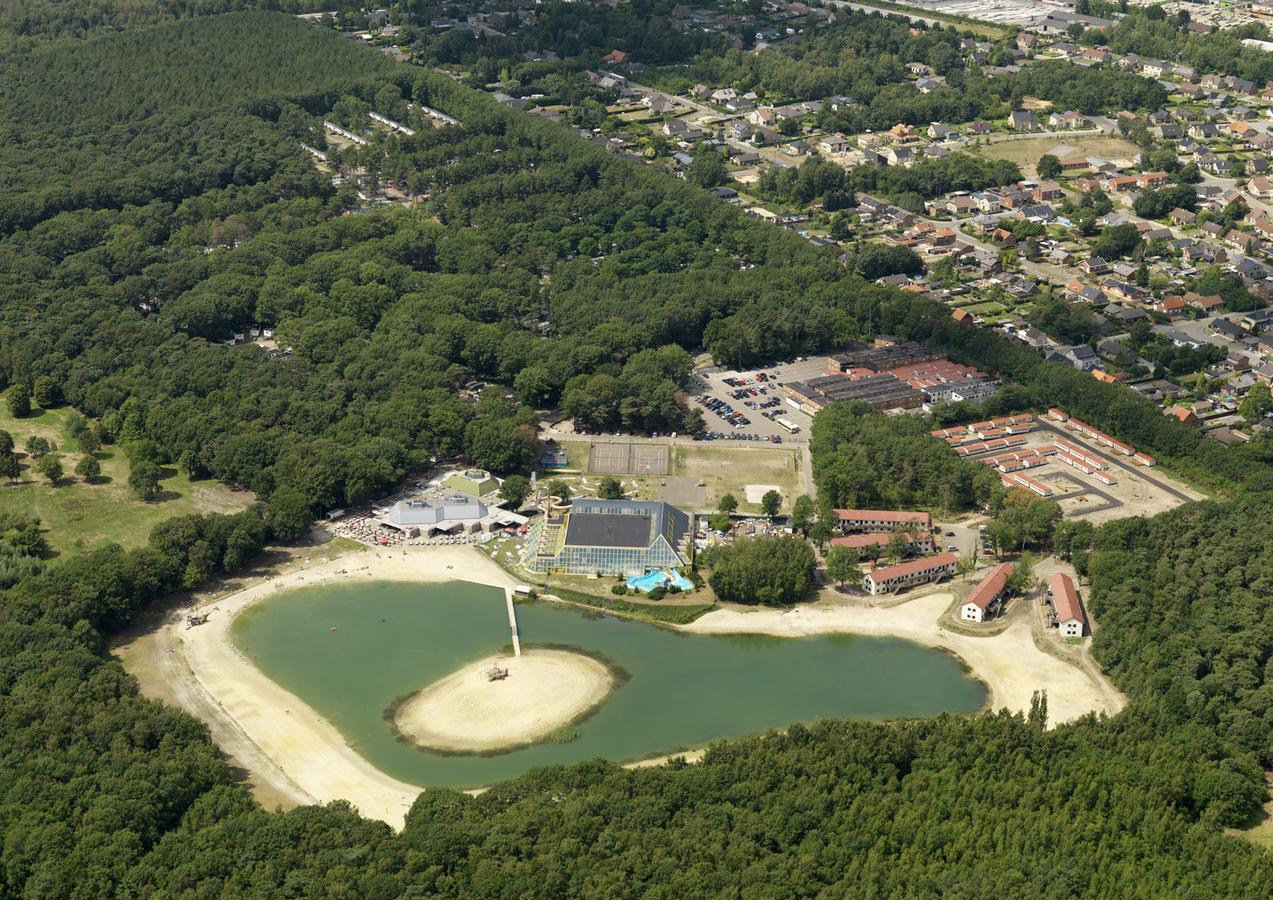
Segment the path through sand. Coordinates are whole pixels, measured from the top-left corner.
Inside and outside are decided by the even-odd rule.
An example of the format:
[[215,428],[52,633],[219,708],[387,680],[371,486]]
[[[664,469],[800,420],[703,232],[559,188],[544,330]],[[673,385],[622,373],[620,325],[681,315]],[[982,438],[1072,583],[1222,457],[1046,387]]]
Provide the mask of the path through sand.
[[[521,657],[479,660],[461,668],[431,684],[399,706],[393,720],[404,736],[425,748],[447,752],[483,752],[509,750],[542,740],[556,729],[576,721],[596,708],[612,689],[614,680],[606,664],[584,654],[560,649],[527,649]],[[491,680],[487,674],[493,665],[509,672],[504,679]]]

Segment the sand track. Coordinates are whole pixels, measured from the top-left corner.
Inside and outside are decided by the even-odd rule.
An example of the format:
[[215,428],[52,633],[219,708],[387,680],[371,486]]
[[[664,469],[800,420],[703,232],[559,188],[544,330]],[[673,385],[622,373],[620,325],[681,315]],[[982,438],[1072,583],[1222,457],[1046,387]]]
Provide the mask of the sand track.
[[[585,654],[558,649],[529,648],[519,658],[479,659],[436,681],[401,704],[394,713],[394,723],[403,735],[424,748],[445,752],[477,753],[506,751],[544,740],[555,730],[585,717],[606,698],[615,683],[607,665]],[[510,673],[504,680],[490,681],[486,675],[493,662]]]

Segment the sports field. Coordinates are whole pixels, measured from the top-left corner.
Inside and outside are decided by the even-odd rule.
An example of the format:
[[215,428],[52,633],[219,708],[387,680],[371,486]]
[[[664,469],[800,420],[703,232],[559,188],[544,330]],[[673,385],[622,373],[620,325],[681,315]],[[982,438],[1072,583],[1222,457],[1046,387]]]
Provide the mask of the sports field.
[[783,509],[788,511],[794,498],[804,492],[800,452],[794,447],[713,446],[707,443],[660,445],[638,439],[633,441],[594,442],[591,447],[583,442],[567,442],[573,469],[577,460],[587,460],[586,471],[563,473],[543,470],[540,477],[564,479],[578,496],[594,496],[601,478],[610,475],[620,479],[628,496],[637,499],[664,499],[690,512],[714,511],[721,495],[734,494],[740,513],[761,513],[759,497],[772,486],[783,496]]
[[136,499],[128,487],[129,464],[120,446],[106,446],[96,454],[103,474],[90,485],[72,473],[83,454],[67,430],[67,422],[72,413],[67,407],[47,410],[36,409],[31,416],[17,420],[0,411],[0,429],[12,434],[19,454],[29,437],[37,434],[54,444],[66,475],[56,488],[32,470],[33,460],[23,456],[20,462],[21,471],[18,483],[0,482],[0,512],[39,517],[51,549],[58,553],[80,551],[115,542],[129,547],[144,545],[154,525],[173,516],[212,512],[233,512],[247,507],[255,498],[248,492],[235,492],[212,480],[192,481],[173,467],[164,467],[159,499],[148,503]]

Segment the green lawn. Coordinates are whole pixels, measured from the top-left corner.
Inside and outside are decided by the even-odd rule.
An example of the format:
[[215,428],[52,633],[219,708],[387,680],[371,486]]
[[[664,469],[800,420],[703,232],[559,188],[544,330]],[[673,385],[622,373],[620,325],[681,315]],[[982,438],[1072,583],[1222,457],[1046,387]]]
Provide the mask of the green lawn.
[[147,503],[133,497],[127,486],[129,465],[121,447],[106,446],[97,454],[103,474],[96,483],[87,484],[72,473],[82,454],[65,427],[72,410],[63,408],[46,410],[36,409],[31,416],[17,420],[0,411],[0,429],[12,433],[19,454],[29,436],[40,435],[56,445],[66,475],[56,488],[32,470],[32,460],[22,455],[19,482],[0,482],[0,512],[39,517],[52,551],[61,554],[89,549],[108,543],[119,543],[128,547],[144,545],[154,525],[173,516],[210,512],[232,512],[247,507],[254,499],[249,492],[235,492],[210,479],[193,482],[173,467],[164,467],[159,500]]

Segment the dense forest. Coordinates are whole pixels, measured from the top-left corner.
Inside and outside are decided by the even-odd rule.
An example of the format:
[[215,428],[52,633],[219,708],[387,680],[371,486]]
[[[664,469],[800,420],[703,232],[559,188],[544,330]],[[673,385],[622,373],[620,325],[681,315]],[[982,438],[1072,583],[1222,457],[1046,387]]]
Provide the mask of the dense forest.
[[928,434],[933,426],[926,418],[917,416],[888,417],[874,412],[865,403],[835,404],[815,417],[810,441],[820,500],[833,507],[900,509],[929,508],[948,514],[986,506],[1000,483],[996,472],[982,463],[957,457],[945,442]]
[[[509,472],[532,452],[534,405],[559,398],[638,428],[663,415],[688,351],[705,343],[722,360],[775,359],[885,332],[929,341],[1018,382],[1021,405],[1057,403],[1227,492],[1273,490],[1269,442],[1228,450],[1162,415],[1153,404],[951,320],[944,306],[868,284],[798,237],[747,219],[702,191],[600,152],[562,128],[507,110],[445,78],[402,66],[280,15],[246,14],[198,19],[30,50],[0,63],[0,114],[7,176],[0,199],[0,371],[6,384],[55,386],[119,444],[151,439],[171,460],[253,488],[269,502],[234,516],[187,517],[163,523],[140,550],[111,547],[21,573],[0,596],[0,894],[7,896],[779,896],[783,895],[1267,897],[1273,890],[1273,861],[1219,828],[1248,822],[1264,795],[1260,767],[1270,765],[1269,498],[1193,506],[1164,516],[1066,532],[1066,550],[1093,578],[1089,604],[1102,623],[1095,650],[1133,702],[1123,714],[1044,730],[1046,711],[894,723],[831,722],[714,746],[700,764],[629,770],[602,761],[536,770],[475,797],[440,788],[421,794],[400,836],[339,803],[274,814],[253,803],[196,719],[138,696],[136,683],[107,652],[107,640],[170,591],[239,569],[270,539],[288,539],[321,505],[370,496],[431,457],[465,456]],[[321,117],[331,114],[370,138],[352,165],[410,185],[420,204],[368,211],[352,187],[333,188],[296,142],[321,140]],[[923,439],[914,459],[852,408],[818,424],[815,467],[836,474],[859,447],[878,448],[881,478],[929,465]],[[392,114],[409,100],[443,108],[463,124],[391,140],[354,121],[371,107]],[[249,323],[274,324],[291,354],[214,340]],[[29,522],[2,523],[6,563],[29,554]],[[503,387],[470,404],[456,390],[477,378]],[[62,149],[93,177],[56,176]],[[182,148],[166,167],[149,140]]]

